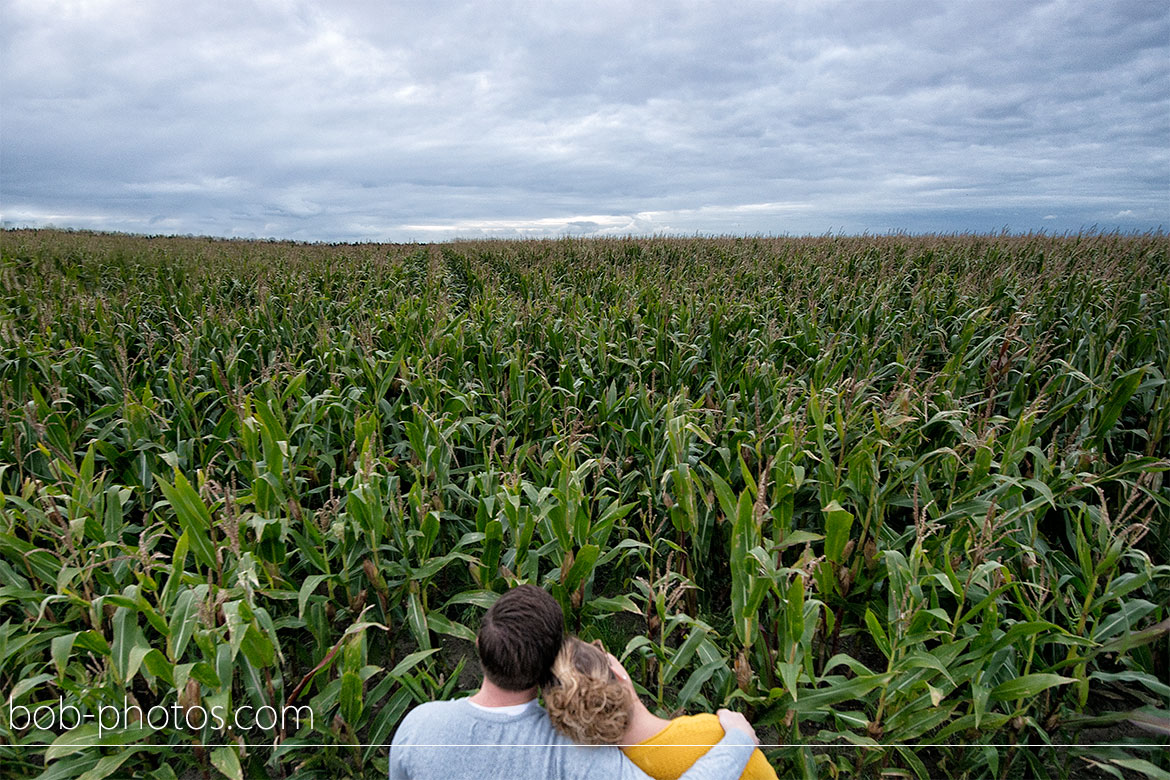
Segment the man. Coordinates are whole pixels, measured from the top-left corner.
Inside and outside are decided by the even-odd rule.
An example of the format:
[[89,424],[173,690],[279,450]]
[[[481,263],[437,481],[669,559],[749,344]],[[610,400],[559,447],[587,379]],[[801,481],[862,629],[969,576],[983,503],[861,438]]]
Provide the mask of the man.
[[[391,780],[481,780],[491,778],[519,780],[650,780],[615,747],[578,746],[554,730],[544,709],[536,702],[538,686],[547,683],[564,635],[563,615],[558,603],[544,589],[523,584],[502,595],[486,614],[475,642],[484,674],[481,690],[467,699],[424,703],[410,712],[399,726],[390,749],[389,775]],[[719,714],[725,737],[690,768],[679,780],[732,780],[740,776],[757,743],[753,729],[740,714],[721,709]]]

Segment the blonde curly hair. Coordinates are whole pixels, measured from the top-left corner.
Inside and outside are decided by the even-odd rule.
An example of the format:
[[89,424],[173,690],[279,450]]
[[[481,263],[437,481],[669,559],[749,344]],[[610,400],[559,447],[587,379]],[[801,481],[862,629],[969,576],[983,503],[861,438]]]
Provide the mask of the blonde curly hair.
[[629,724],[633,704],[631,691],[611,670],[608,657],[599,641],[590,644],[570,635],[564,642],[552,670],[553,679],[543,690],[546,708],[552,724],[560,733],[581,744],[602,745],[619,744]]

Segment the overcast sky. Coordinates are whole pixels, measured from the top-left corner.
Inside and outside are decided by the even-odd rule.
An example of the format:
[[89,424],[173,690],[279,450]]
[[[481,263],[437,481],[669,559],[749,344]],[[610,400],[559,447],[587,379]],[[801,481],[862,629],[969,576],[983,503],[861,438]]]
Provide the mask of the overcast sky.
[[436,2],[224,0],[0,0],[0,216],[5,224],[337,241],[433,241],[455,237],[617,234],[791,234],[1116,229],[1170,229],[1170,5],[1163,0],[830,2]]

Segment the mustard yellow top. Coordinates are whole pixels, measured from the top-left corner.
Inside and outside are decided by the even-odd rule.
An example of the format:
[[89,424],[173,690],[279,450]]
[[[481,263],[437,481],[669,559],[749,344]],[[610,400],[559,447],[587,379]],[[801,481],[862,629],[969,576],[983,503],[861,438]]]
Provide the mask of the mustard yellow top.
[[[676,780],[716,743],[723,737],[724,731],[715,714],[701,714],[674,718],[668,726],[656,735],[638,745],[622,748],[627,757],[644,772],[657,780]],[[740,780],[777,780],[777,775],[758,748],[752,755]]]

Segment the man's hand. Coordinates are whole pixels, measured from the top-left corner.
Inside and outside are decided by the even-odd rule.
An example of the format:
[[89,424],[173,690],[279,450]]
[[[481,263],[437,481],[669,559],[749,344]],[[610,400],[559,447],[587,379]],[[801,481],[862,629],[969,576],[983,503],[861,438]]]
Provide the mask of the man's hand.
[[725,709],[719,709],[717,713],[720,723],[726,732],[734,729],[742,731],[746,733],[752,738],[756,746],[760,745],[759,740],[752,726],[741,713]]

